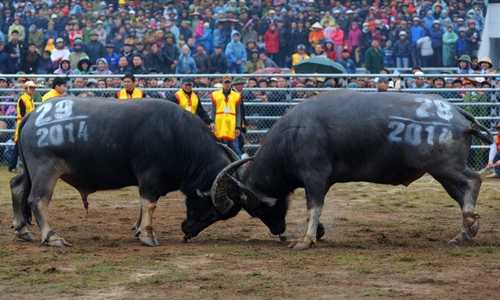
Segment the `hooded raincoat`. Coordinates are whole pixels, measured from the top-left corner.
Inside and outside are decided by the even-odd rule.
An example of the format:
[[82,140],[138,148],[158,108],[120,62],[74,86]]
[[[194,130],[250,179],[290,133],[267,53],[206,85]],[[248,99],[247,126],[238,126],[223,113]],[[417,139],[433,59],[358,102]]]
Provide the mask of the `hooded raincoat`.
[[[236,42],[234,40],[234,35],[236,34],[240,35],[238,31],[233,30],[231,36],[231,42],[227,44],[225,54],[228,65],[228,72],[231,73],[240,73],[240,74],[244,72],[244,67],[247,60],[247,56],[246,51],[244,45],[240,41]],[[241,65],[236,63],[241,60],[242,61]]]
[[[196,64],[194,60],[191,56],[191,52],[188,46],[184,45],[182,48],[180,55],[178,59],[178,63],[176,67],[176,73],[179,74],[195,74],[198,72],[197,69]],[[185,56],[182,52],[183,49],[188,49],[188,54],[186,55]]]
[[[70,62],[68,58],[66,56],[59,61],[59,68],[54,71],[54,74],[72,74],[72,70]],[[62,63],[65,61],[67,61],[69,65],[69,68],[65,70],[62,69]]]

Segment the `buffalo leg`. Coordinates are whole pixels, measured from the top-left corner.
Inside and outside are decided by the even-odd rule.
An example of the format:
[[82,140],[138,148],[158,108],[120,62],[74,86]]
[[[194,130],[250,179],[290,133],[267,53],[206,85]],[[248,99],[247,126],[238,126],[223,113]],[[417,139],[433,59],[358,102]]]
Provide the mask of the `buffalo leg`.
[[[324,188],[317,185],[310,185],[306,184],[305,186],[307,203],[308,214],[307,221],[307,229],[303,236],[297,241],[290,243],[288,247],[293,247],[294,250],[302,250],[307,249],[312,247],[312,245],[317,243],[317,235],[318,227],[320,224],[319,220],[321,215],[324,202],[324,198],[326,194],[326,192]],[[317,177],[313,176],[313,178],[319,178]]]
[[32,184],[32,188],[28,200],[36,219],[37,223],[41,230],[42,236],[42,244],[45,244],[49,246],[72,246],[71,244],[55,234],[49,223],[48,218],[49,215],[48,208],[55,186],[59,176],[47,176],[45,172],[41,175],[33,176],[34,180]]
[[135,230],[137,231],[140,227],[142,219],[142,204],[139,212],[138,217],[136,221],[132,227],[131,226],[131,230]]
[[475,208],[476,202],[482,181],[480,175],[468,169],[464,171],[448,172],[445,174],[432,174],[443,186],[448,193],[460,206],[462,210],[463,220],[461,233],[449,242],[449,244],[455,244],[469,242],[477,233],[479,229],[479,216]]
[[13,227],[15,231],[15,235],[19,238],[23,240],[33,242],[34,240],[30,233],[29,233],[26,227],[28,222],[24,213],[23,214],[23,209],[30,209],[27,213],[31,214],[31,209],[28,207],[24,208],[23,201],[24,196],[27,191],[24,190],[25,185],[25,180],[29,180],[28,179],[23,171],[22,173],[13,178],[10,182],[11,191],[13,208],[14,214],[14,218]]
[[153,214],[156,207],[157,197],[150,197],[146,198],[141,195],[141,216],[139,217],[140,221],[140,225],[136,232],[136,234],[143,243],[149,246],[156,246],[160,244],[153,230],[152,222],[153,218]]

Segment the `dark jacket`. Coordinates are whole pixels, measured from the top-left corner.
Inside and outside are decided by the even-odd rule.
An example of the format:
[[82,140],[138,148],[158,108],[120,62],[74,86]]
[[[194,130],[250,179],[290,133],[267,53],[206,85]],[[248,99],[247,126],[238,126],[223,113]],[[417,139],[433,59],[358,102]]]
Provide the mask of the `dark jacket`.
[[161,51],[163,55],[164,61],[163,69],[163,73],[168,74],[169,74],[173,73],[173,69],[171,67],[172,63],[173,65],[174,60],[178,60],[178,58],[180,55],[180,50],[177,45],[173,44],[175,43],[169,44],[166,43],[162,45]]
[[154,69],[158,71],[159,72],[163,72],[164,62],[165,61],[163,53],[160,51],[156,53],[154,53],[150,52],[146,57],[146,66],[148,70],[150,69]]
[[228,71],[227,61],[225,57],[221,51],[221,54],[217,55],[215,53],[210,56],[211,70],[210,74],[211,73],[217,73],[224,74]]
[[83,51],[89,56],[90,61],[92,65],[95,65],[98,58],[104,58],[106,54],[105,48],[104,45],[100,42],[96,40],[97,41],[90,41],[85,44],[85,48],[87,48]]
[[39,58],[40,58],[40,54],[27,52],[22,58],[22,69],[26,74],[30,74],[35,73],[38,68]]
[[411,56],[412,46],[411,42],[407,39],[403,40],[405,41],[397,40],[394,46],[394,57],[401,58],[408,58]]
[[54,72],[53,63],[50,57],[46,60],[43,59],[43,56],[41,56],[38,63],[38,67],[36,71],[37,74],[51,74]]
[[0,52],[0,72],[4,74],[12,74],[16,73],[12,64],[12,62],[8,53],[5,50]]
[[295,53],[298,45],[301,44],[305,45],[305,46],[309,45],[309,44],[308,40],[310,31],[304,28],[301,32],[298,28],[290,37],[290,40],[293,44],[293,53]]
[[200,54],[198,53],[192,56],[196,64],[198,70],[198,74],[205,74],[210,73],[211,66],[210,57],[204,53]]
[[376,52],[373,47],[371,47],[366,50],[365,57],[364,56],[365,62],[365,66],[368,72],[369,70],[371,74],[379,74],[380,72],[384,67],[384,55],[381,49],[378,49]]

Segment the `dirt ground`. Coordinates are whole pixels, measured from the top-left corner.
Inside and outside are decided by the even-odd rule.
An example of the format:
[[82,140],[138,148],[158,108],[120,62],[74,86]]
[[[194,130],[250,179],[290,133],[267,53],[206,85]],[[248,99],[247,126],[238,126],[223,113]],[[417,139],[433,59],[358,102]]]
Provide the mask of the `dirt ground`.
[[[253,219],[243,210],[236,218],[214,224],[187,243],[183,243],[180,225],[186,214],[182,193],[173,193],[160,199],[153,223],[162,245],[155,247],[143,246],[130,229],[138,213],[139,205],[137,189],[132,187],[116,191],[98,192],[89,197],[89,214],[85,212],[77,192],[63,183],[59,183],[50,206],[51,223],[57,234],[73,244],[71,248],[50,248],[40,245],[40,233],[36,224],[29,229],[38,242],[30,243],[17,240],[11,227],[13,218],[8,181],[13,174],[0,170],[0,299],[189,299],[271,299],[294,298],[311,299],[364,298],[368,297],[418,299],[497,299],[500,292],[500,180],[489,179],[483,182],[477,208],[481,216],[481,229],[471,246],[447,246],[447,242],[460,232],[461,216],[459,207],[430,176],[425,176],[408,187],[353,183],[335,185],[328,194],[321,219],[326,228],[326,234],[315,248],[305,251],[290,250],[257,219]],[[306,210],[303,190],[297,190],[292,197],[288,215],[286,236],[290,241],[302,235],[305,229]]]

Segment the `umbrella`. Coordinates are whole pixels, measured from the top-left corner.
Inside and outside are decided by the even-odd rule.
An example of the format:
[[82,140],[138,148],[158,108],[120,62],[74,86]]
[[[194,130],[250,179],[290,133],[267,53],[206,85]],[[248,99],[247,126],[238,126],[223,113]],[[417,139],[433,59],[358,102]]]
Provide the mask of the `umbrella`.
[[225,18],[227,19],[219,19],[217,22],[217,24],[223,23],[222,24],[226,25],[224,26],[230,26],[228,27],[234,26],[235,29],[239,31],[242,29],[244,24],[243,24],[237,19]]
[[261,69],[254,72],[253,74],[281,74],[284,72],[279,68],[269,67],[267,68]]
[[295,64],[293,67],[296,73],[304,71],[304,72],[309,73],[332,74],[343,74],[347,73],[346,69],[340,64],[335,62],[328,58],[320,57],[315,57],[303,60]]

